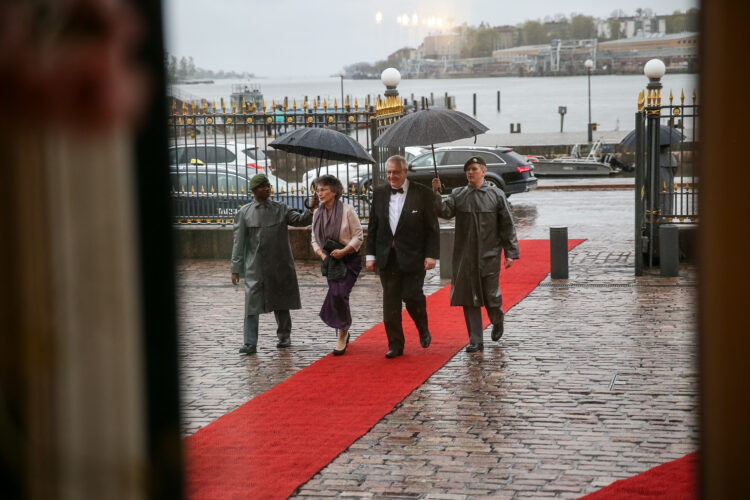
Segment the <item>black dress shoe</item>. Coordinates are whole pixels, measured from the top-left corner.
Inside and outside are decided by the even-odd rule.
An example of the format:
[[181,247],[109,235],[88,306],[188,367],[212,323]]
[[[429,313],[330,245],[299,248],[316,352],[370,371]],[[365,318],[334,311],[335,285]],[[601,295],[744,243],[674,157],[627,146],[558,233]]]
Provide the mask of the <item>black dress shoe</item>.
[[385,357],[391,359],[402,355],[403,354],[403,350],[399,350],[391,349],[385,355]]
[[479,351],[483,351],[484,347],[483,343],[474,344],[470,343],[466,348],[466,352],[471,353]]
[[337,356],[342,355],[345,353],[349,343],[350,335],[351,334],[347,333],[347,337],[345,347],[344,345],[344,349],[340,350],[336,349],[333,350],[333,355]]
[[493,325],[492,334],[491,332],[491,337],[493,341],[499,341],[500,339],[503,335],[504,329],[503,322],[501,319],[501,322]]
[[244,354],[250,355],[251,354],[255,354],[257,351],[256,346],[247,344],[244,345],[239,349],[239,353]]
[[292,346],[290,338],[285,340],[282,340],[277,343],[276,347],[279,348],[287,348]]
[[420,343],[423,348],[428,348],[431,343],[431,335],[429,331],[430,330],[427,330],[424,335],[420,332],[419,337],[420,335]]

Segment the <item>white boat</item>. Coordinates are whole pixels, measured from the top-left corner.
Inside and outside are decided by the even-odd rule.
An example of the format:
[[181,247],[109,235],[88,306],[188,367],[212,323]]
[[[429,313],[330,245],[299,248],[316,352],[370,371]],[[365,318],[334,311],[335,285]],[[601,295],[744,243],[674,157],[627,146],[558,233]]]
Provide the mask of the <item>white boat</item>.
[[581,144],[575,144],[572,148],[570,156],[566,157],[550,158],[538,157],[533,161],[534,169],[534,175],[539,177],[550,176],[606,176],[618,173],[622,170],[603,162],[598,159],[598,154],[602,146],[602,139],[598,139],[592,145],[589,152],[586,156],[581,156]]

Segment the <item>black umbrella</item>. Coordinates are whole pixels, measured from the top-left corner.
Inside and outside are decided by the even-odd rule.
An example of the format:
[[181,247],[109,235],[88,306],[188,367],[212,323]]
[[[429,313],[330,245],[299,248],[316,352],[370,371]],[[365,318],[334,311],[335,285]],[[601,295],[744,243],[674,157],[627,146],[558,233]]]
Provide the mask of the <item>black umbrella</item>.
[[283,151],[310,157],[318,157],[321,161],[325,159],[346,162],[367,163],[374,164],[375,160],[360,143],[343,133],[328,128],[300,128],[275,140],[268,145]]
[[[662,147],[682,140],[686,137],[680,131],[676,129],[663,124],[660,124],[659,142]],[[636,139],[635,129],[626,135],[620,142],[619,145],[626,147],[635,147]]]
[[422,146],[430,143],[432,149],[435,177],[438,177],[433,144],[453,141],[459,139],[471,137],[486,132],[488,128],[473,118],[461,112],[454,110],[444,110],[426,109],[406,116],[398,120],[373,142],[376,147],[399,146]]
[[[366,163],[374,164],[375,161],[362,145],[352,138],[345,134],[332,129],[322,128],[301,128],[274,140],[269,145],[279,150],[304,156],[320,158],[315,175],[319,175],[323,159],[347,162]],[[309,207],[306,200],[305,205]]]

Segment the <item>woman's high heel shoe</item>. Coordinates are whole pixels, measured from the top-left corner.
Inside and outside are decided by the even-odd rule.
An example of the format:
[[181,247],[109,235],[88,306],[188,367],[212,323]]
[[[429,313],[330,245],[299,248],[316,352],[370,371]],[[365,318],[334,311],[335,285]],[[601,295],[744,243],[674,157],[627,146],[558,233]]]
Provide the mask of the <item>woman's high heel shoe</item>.
[[336,349],[333,350],[333,355],[337,356],[342,355],[346,352],[350,338],[350,334],[351,333],[347,332],[346,345],[345,343],[344,349],[340,350]]

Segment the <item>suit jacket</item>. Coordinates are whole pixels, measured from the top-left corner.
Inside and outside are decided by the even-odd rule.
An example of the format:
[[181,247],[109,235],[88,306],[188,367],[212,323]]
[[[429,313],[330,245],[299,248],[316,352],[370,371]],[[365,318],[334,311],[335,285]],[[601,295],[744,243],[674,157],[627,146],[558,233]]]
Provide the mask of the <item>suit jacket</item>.
[[391,251],[395,251],[401,272],[416,272],[424,270],[424,258],[439,258],[439,226],[433,202],[433,192],[428,188],[410,181],[395,234],[392,233],[389,222],[389,209],[391,190],[390,184],[374,188],[373,197],[368,227],[367,246],[367,255],[375,255],[377,265],[380,269],[384,269]]

